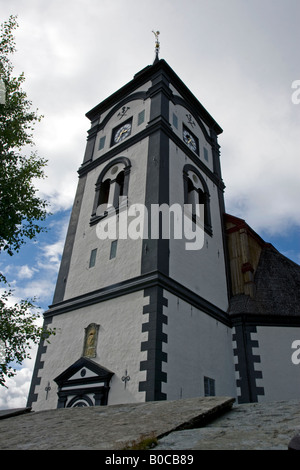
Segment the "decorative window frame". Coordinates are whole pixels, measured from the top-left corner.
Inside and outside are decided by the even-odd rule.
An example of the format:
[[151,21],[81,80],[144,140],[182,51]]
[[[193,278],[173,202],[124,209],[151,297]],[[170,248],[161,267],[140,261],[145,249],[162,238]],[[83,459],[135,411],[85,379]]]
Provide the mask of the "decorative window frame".
[[[126,157],[118,157],[109,162],[103,169],[100,174],[97,180],[95,187],[95,195],[94,199],[93,208],[90,221],[90,225],[94,225],[102,219],[107,216],[111,213],[118,213],[123,207],[127,207],[127,203],[129,183],[129,179],[131,168],[131,164],[130,160]],[[113,174],[113,179],[110,179],[110,189],[114,183],[116,185],[118,176],[123,170],[124,174],[123,191],[122,197],[124,197],[124,204],[119,204],[119,196],[115,194],[112,195],[113,203],[105,210],[101,213],[97,213],[97,210],[100,205],[99,202],[101,187],[107,180],[106,176],[113,167],[120,164],[124,167],[114,175]]]
[[[210,195],[207,184],[204,178],[196,167],[190,164],[184,165],[183,172],[184,194],[184,204],[188,204],[188,191],[189,181],[194,185],[190,178],[189,173],[191,172],[195,174],[199,179],[201,185],[203,189],[202,193],[204,201],[203,200],[204,206],[204,229],[207,234],[211,236],[213,235],[212,227],[211,222],[210,199]],[[193,213],[193,219],[196,223],[196,217]],[[199,194],[199,189],[195,189]]]

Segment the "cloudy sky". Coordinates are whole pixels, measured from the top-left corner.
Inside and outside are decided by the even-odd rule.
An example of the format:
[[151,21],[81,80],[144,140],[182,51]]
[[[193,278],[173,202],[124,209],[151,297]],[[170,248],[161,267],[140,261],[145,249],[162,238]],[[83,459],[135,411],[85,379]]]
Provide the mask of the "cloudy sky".
[[[53,215],[48,220],[48,233],[39,236],[35,243],[28,243],[19,254],[10,259],[1,254],[0,266],[15,289],[15,298],[36,297],[43,310],[51,303],[69,216],[77,183],[77,170],[82,162],[89,125],[85,113],[133,78],[134,74],[154,61],[154,36],[151,30],[160,30],[160,57],[165,59],[224,130],[219,139],[223,177],[226,186],[225,199],[227,212],[243,218],[267,241],[296,262],[300,263],[300,150],[300,105],[295,82],[300,79],[299,55],[300,33],[299,26],[300,0],[46,0],[0,0],[1,23],[12,15],[18,15],[19,28],[16,32],[17,53],[12,57],[16,75],[24,70],[26,79],[24,90],[45,119],[36,127],[35,141],[38,154],[48,159],[47,180],[37,182],[41,195],[49,201]],[[34,361],[26,360],[16,377],[7,381],[8,389],[0,388],[0,408],[25,406]]]

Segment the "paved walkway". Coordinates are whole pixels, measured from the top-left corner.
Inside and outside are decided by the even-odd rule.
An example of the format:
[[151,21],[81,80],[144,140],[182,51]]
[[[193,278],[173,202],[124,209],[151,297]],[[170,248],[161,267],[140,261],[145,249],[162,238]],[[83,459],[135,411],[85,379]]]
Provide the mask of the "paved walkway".
[[206,426],[202,428],[182,431],[172,433],[161,439],[155,450],[169,450],[176,449],[184,450],[188,449],[201,450],[287,450],[290,442],[294,436],[300,432],[300,401],[292,401],[290,402],[281,402],[258,404],[260,403],[234,405],[231,411],[216,419]]
[[208,417],[217,416],[223,411],[231,409],[234,399],[226,397],[209,397],[207,398],[196,398],[177,401],[165,401],[92,407],[58,409],[22,414],[0,420],[0,450],[6,450],[84,450],[121,450],[149,437],[153,438],[164,435],[178,429],[184,429],[203,423]]
[[126,448],[136,442],[142,441],[147,437],[159,437],[158,445],[151,451],[177,450],[287,450],[291,440],[300,430],[300,401],[282,402],[259,404],[232,405],[233,400],[226,397],[208,397],[166,402],[153,402],[107,406],[107,407],[71,408],[32,412],[28,410],[16,410],[0,411],[0,450],[98,450],[117,450]]

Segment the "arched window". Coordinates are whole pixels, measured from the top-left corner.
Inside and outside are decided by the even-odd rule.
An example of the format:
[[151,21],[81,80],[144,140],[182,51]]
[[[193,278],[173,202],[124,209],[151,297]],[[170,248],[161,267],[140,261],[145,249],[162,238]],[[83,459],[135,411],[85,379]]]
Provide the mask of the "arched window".
[[107,179],[101,183],[99,193],[99,198],[97,206],[106,205],[108,204],[110,188],[111,180],[109,179]]
[[124,188],[125,176],[124,171],[120,171],[116,179],[115,197],[118,202],[119,197],[120,199],[124,194]]
[[95,193],[94,204],[90,223],[92,224],[109,214],[110,210],[120,210],[122,204],[126,204],[128,193],[129,176],[131,165],[130,160],[125,157],[120,157],[110,162],[101,172],[96,183],[95,189],[96,189]]
[[196,204],[204,205],[204,228],[207,233],[212,235],[212,231],[210,211],[210,197],[207,185],[203,177],[197,169],[191,165],[186,165],[183,170],[184,188],[184,204],[188,204],[191,205],[192,219],[196,221]]
[[194,187],[192,182],[190,178],[188,178],[187,185],[187,204],[195,205],[194,204],[195,200],[194,193]]

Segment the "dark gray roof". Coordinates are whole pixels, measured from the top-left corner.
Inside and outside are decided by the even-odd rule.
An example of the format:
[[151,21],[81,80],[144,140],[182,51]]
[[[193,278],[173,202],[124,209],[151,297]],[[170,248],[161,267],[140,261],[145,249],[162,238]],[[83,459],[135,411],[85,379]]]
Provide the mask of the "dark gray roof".
[[229,313],[231,315],[244,313],[249,314],[291,316],[300,316],[300,266],[284,256],[280,253],[270,244],[266,244],[263,248],[261,253],[259,263],[255,275],[255,291],[254,298],[244,295],[237,295],[232,297],[230,302]]
[[217,133],[217,135],[221,134],[224,131],[198,100],[164,59],[160,59],[153,64],[147,66],[136,74],[133,79],[117,91],[93,108],[93,109],[86,113],[86,116],[92,121],[114,105],[121,99],[129,95],[138,88],[149,80],[153,79],[153,77],[157,77],[157,73],[160,71],[164,73],[173,84],[180,96],[197,108],[196,111],[205,123]]

